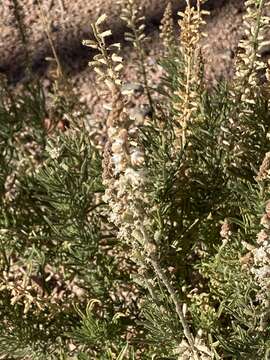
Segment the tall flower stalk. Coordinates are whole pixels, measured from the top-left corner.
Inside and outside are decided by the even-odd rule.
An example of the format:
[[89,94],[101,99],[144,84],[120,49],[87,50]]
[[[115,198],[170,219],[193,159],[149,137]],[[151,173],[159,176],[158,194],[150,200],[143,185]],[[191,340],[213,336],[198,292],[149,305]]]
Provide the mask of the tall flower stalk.
[[98,27],[104,20],[106,16],[102,16],[93,27],[96,41],[87,41],[83,43],[99,50],[100,54],[95,56],[93,64],[99,68],[93,68],[99,76],[107,81],[111,94],[112,99],[111,110],[107,122],[107,141],[103,154],[103,182],[106,188],[103,199],[110,207],[109,220],[118,227],[118,238],[128,243],[132,251],[132,257],[139,267],[149,263],[155,273],[170,294],[189,346],[195,360],[200,360],[200,352],[195,345],[195,341],[188,324],[180,301],[176,292],[173,288],[168,277],[161,267],[158,261],[157,248],[153,235],[153,207],[147,192],[149,181],[145,165],[145,158],[144,149],[138,144],[136,133],[137,129],[128,122],[128,116],[124,105],[125,103],[120,87],[121,82],[119,74],[111,65],[111,59],[118,55],[109,55],[102,34],[110,35],[109,31],[101,31]]
[[206,36],[202,31],[202,27],[205,23],[203,17],[209,13],[201,8],[202,0],[197,0],[196,8],[192,6],[190,0],[186,0],[186,8],[184,12],[178,12],[180,19],[178,23],[181,31],[180,36],[180,51],[183,63],[183,70],[179,79],[179,83],[178,88],[175,93],[177,99],[174,106],[177,113],[176,118],[177,125],[176,132],[176,136],[179,142],[180,140],[183,148],[185,145],[189,126],[193,119],[198,108],[200,93],[200,79],[199,74],[201,58],[200,49],[200,42],[202,38]]
[[245,2],[246,12],[243,18],[244,19],[245,35],[245,39],[242,39],[238,45],[240,49],[236,61],[236,68],[233,91],[232,92],[237,103],[246,104],[254,104],[258,89],[259,81],[259,73],[266,68],[266,64],[262,61],[260,51],[264,44],[263,40],[264,40],[266,30],[269,28],[269,17],[264,15],[265,10],[270,3],[265,0],[248,0]]
[[129,30],[129,31],[125,33],[125,40],[131,43],[135,50],[137,55],[137,60],[139,71],[140,76],[141,74],[143,84],[145,89],[149,104],[152,112],[154,111],[153,102],[147,75],[147,71],[145,61],[146,58],[145,45],[147,38],[144,32],[145,26],[144,22],[145,20],[145,16],[141,16],[139,13],[142,9],[136,4],[136,0],[120,0],[119,3],[121,6],[121,18],[126,24]]

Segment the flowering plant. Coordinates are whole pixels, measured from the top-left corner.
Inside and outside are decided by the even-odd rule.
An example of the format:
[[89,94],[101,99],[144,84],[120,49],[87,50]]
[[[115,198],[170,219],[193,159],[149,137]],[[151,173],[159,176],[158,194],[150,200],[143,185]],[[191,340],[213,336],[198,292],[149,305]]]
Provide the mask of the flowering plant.
[[[97,84],[105,85],[109,100],[102,130],[94,120],[90,127],[85,125],[88,113],[78,108],[66,85],[49,105],[41,87],[34,84],[21,95],[13,98],[3,82],[3,95],[0,100],[0,115],[6,122],[0,122],[1,173],[0,252],[0,358],[19,359],[105,359],[160,359],[191,360],[268,358],[270,329],[269,293],[270,275],[270,192],[269,119],[270,113],[269,90],[269,66],[259,55],[270,20],[266,12],[270,4],[264,0],[247,0],[244,21],[246,36],[240,43],[234,79],[210,89],[206,86],[203,69],[204,50],[201,46],[205,14],[204,1],[197,0],[194,6],[187,0],[185,10],[179,13],[181,32],[176,35],[170,2],[165,12],[161,27],[161,37],[164,48],[158,66],[162,68],[158,86],[152,84],[147,59],[144,19],[134,0],[122,0],[121,18],[127,26],[126,38],[136,50],[134,65],[138,70],[139,85],[126,83],[120,43],[108,43],[112,32],[106,29],[106,15],[101,15],[92,26],[93,39],[82,42],[96,53],[89,63],[96,75]],[[48,113],[68,122],[68,126],[60,128],[47,117]],[[136,100],[146,103],[140,116],[133,115]]]

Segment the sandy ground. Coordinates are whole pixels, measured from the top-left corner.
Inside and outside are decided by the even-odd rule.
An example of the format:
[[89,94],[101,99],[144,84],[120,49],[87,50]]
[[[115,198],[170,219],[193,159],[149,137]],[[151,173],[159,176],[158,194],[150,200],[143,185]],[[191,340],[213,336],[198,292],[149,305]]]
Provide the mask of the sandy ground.
[[[31,55],[32,65],[35,72],[42,73],[46,70],[47,64],[45,58],[52,55],[48,41],[44,33],[44,28],[47,24],[61,61],[63,65],[73,72],[80,72],[86,67],[90,52],[81,44],[82,39],[89,38],[90,34],[90,23],[96,20],[100,14],[106,12],[108,16],[107,26],[112,30],[117,40],[123,41],[124,24],[119,18],[119,6],[115,0],[2,0],[0,8],[0,72],[6,73],[13,82],[19,81],[23,78],[25,66],[24,61],[24,46],[21,40],[15,15],[17,10],[22,17],[28,41],[28,49]],[[229,7],[225,9],[226,15],[224,16],[223,4],[232,3],[232,8],[238,8],[243,0],[208,0],[208,7],[216,9],[210,19],[210,30],[214,35],[211,39],[219,49],[228,47],[228,42],[234,43],[234,32],[236,32],[232,27],[228,28],[224,21],[230,23],[238,23],[239,16]],[[157,29],[163,12],[168,0],[136,0],[142,8],[141,12],[146,16],[147,32],[155,39],[154,33]],[[185,0],[172,0],[174,12],[184,7]],[[225,27],[227,38],[221,35]],[[153,48],[158,47],[154,44]]]
[[[0,72],[6,74],[11,84],[18,84],[27,79],[25,75],[25,47],[21,40],[20,33],[16,19],[16,11],[20,13],[26,31],[28,51],[30,55],[32,70],[37,75],[49,86],[50,82],[50,66],[46,58],[52,56],[51,48],[44,32],[44,28],[47,24],[63,68],[67,71],[70,82],[82,101],[87,104],[93,118],[102,120],[104,116],[102,89],[96,86],[93,72],[87,65],[92,55],[90,49],[82,46],[82,40],[91,38],[90,23],[95,21],[104,11],[109,15],[105,26],[113,30],[114,40],[123,42],[124,24],[119,18],[119,6],[115,0],[2,0],[0,11],[0,64]],[[242,35],[243,0],[208,0],[207,7],[211,10],[211,14],[207,19],[206,31],[209,35],[203,42],[206,76],[207,82],[211,85],[222,78],[226,78],[232,75],[234,60],[238,42]],[[147,62],[150,76],[154,83],[159,76],[161,72],[154,62],[161,50],[161,44],[158,33],[161,18],[168,0],[136,0],[141,7],[141,12],[146,18],[146,33],[150,37]],[[125,76],[128,82],[139,82],[134,68],[134,51],[123,43],[124,48],[125,68]],[[177,11],[184,8],[185,0],[172,0],[175,19],[177,19]]]
[[[202,44],[204,47],[204,54],[206,78],[207,83],[211,86],[221,79],[227,78],[233,76],[234,64],[234,60],[237,49],[237,45],[242,35],[243,31],[241,26],[243,13],[243,2],[239,1],[229,1],[221,7],[214,9],[208,19],[205,31],[208,35]],[[90,68],[81,68],[80,72],[76,73],[72,76],[72,80],[82,95],[82,99],[88,103],[94,109],[100,106],[99,101],[100,96],[95,85],[94,79],[94,75]],[[157,27],[153,27],[152,31],[149,33],[150,41],[148,60],[149,66],[149,73],[153,80],[159,76],[155,72],[151,71],[151,65],[160,52],[160,42]],[[133,69],[133,53],[128,47],[124,49],[125,58],[127,66],[126,67],[125,76],[129,81],[136,82],[136,74]],[[88,51],[88,58],[91,56]]]
[[[21,42],[15,15],[16,11],[23,15],[26,32],[30,43],[29,49],[32,55],[34,69],[44,68],[44,57],[51,53],[49,44],[44,35],[44,24],[48,24],[52,37],[62,61],[70,67],[74,68],[80,62],[82,62],[86,55],[86,51],[81,44],[81,40],[88,36],[90,32],[90,23],[95,21],[105,11],[108,15],[107,27],[110,27],[119,39],[123,33],[123,23],[119,18],[119,6],[116,0],[6,0],[2,0],[0,8],[0,26],[1,30],[0,39],[0,68],[16,80],[22,76],[23,64],[21,63],[23,59],[23,45]],[[142,12],[146,17],[149,24],[152,22],[158,22],[166,5],[167,0],[137,0],[138,4],[142,7]],[[183,6],[185,0],[172,0],[175,11]],[[19,6],[14,6],[15,2]]]
[[[44,22],[48,24],[55,46],[63,67],[68,71],[69,79],[80,94],[82,100],[86,102],[94,115],[100,111],[100,94],[97,90],[94,80],[94,74],[87,65],[92,55],[89,49],[81,45],[81,40],[91,38],[90,23],[96,20],[99,15],[105,12],[109,15],[106,25],[114,32],[114,40],[122,42],[124,29],[123,23],[119,18],[119,6],[115,0],[2,0],[0,11],[0,61],[0,72],[5,73],[12,84],[20,82],[25,78],[25,56],[24,47],[20,38],[14,10],[14,2],[18,1],[18,11],[22,14],[28,40],[28,47],[31,57],[33,72],[48,82],[48,62],[44,59],[53,55],[44,31]],[[204,52],[206,76],[207,81],[210,85],[222,78],[230,77],[233,73],[234,61],[238,42],[243,34],[242,26],[243,6],[244,0],[208,0],[208,8],[212,11],[207,20],[206,31],[209,35],[204,41],[205,48]],[[148,57],[149,68],[160,51],[160,43],[158,33],[159,23],[168,0],[137,0],[142,7],[142,12],[146,17],[147,31],[150,42]],[[136,74],[133,69],[133,63],[134,53],[127,45],[124,50],[126,65],[126,76],[128,80],[136,82]],[[183,8],[185,0],[173,0],[174,15],[177,16],[177,10]],[[154,72],[150,72],[153,79],[158,76]]]

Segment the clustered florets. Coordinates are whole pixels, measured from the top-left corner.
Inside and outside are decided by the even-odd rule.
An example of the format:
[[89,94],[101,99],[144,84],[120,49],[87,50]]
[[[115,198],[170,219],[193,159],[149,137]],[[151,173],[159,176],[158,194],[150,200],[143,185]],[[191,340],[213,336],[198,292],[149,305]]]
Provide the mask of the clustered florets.
[[175,42],[174,21],[173,22],[172,9],[172,5],[170,1],[169,1],[164,13],[164,15],[161,21],[160,30],[160,38],[162,39],[165,52],[165,54],[168,54],[171,49],[172,49]]
[[[149,219],[146,215],[148,202],[145,190],[146,183],[147,185],[145,170],[141,170],[144,163],[144,153],[136,141],[136,134],[137,130],[135,124],[130,120],[125,107],[125,103],[123,94],[121,90],[122,83],[120,74],[122,69],[118,65],[114,66],[114,64],[121,64],[122,58],[116,53],[110,54],[110,50],[118,48],[115,43],[107,47],[104,40],[106,36],[110,35],[110,31],[100,31],[100,25],[105,21],[106,16],[102,15],[92,27],[94,32],[95,40],[84,41],[84,44],[99,50],[100,54],[96,55],[93,62],[90,63],[99,77],[105,81],[111,94],[112,102],[110,108],[110,112],[107,119],[107,140],[104,146],[103,153],[103,182],[106,188],[103,200],[109,204],[111,211],[108,219],[118,227],[118,237],[126,240],[131,238],[133,231],[140,222],[144,219]],[[133,12],[133,2],[129,0],[128,5]]]
[[46,308],[51,307],[58,311],[62,311],[64,307],[68,308],[72,306],[72,301],[81,300],[84,295],[84,290],[80,287],[76,278],[69,280],[65,280],[65,270],[63,266],[56,271],[53,267],[48,264],[44,266],[44,277],[35,273],[32,262],[29,262],[26,267],[22,265],[19,259],[13,259],[11,260],[9,272],[5,271],[4,270],[0,284],[0,291],[4,291],[6,290],[10,292],[11,302],[13,305],[17,303],[24,305],[24,313],[27,313],[31,308],[33,312],[42,311]]
[[231,225],[228,219],[225,219],[223,223],[222,224],[220,232],[220,236],[225,240],[229,240],[230,236],[232,235],[231,226]]
[[177,125],[175,130],[178,141],[182,141],[182,146],[184,146],[188,132],[188,128],[198,108],[199,100],[199,94],[198,90],[201,84],[200,73],[201,52],[200,47],[200,40],[207,35],[202,30],[202,26],[205,24],[204,15],[210,14],[206,11],[201,9],[201,1],[197,0],[197,8],[191,6],[188,0],[185,12],[178,12],[180,19],[178,22],[181,29],[180,38],[180,48],[182,59],[184,63],[184,69],[179,80],[178,90],[174,92],[178,100],[174,103],[174,107],[177,113],[176,120]]
[[[244,20],[245,32],[246,38],[239,41],[239,47],[242,51],[238,54],[236,63],[235,80],[233,94],[238,102],[245,104],[256,104],[254,99],[257,95],[259,80],[258,74],[267,67],[261,59],[260,49],[264,46],[263,41],[266,29],[269,27],[269,17],[263,16],[266,5],[266,1],[263,0],[259,2],[256,0],[246,0],[246,13],[243,18]],[[245,113],[249,110],[245,109]],[[244,112],[239,115],[244,115]]]
[[257,297],[264,301],[268,300],[268,295],[270,288],[270,208],[269,210],[270,204],[269,200],[266,206],[265,212],[261,218],[260,225],[261,223],[262,228],[257,235],[257,242],[258,246],[253,251],[254,264],[251,271],[254,275],[257,282],[260,288],[260,290]]
[[[124,127],[126,123],[121,120],[126,117],[124,106],[124,101],[120,102],[121,94],[119,89],[116,85],[113,89],[113,99],[115,99],[108,122],[108,141],[106,155],[104,152],[103,171],[103,180],[106,187],[105,194],[103,198],[110,206],[111,209],[110,220],[117,225],[119,229],[118,236],[123,239],[129,239],[136,233],[140,231],[135,228],[146,218],[148,199],[144,190],[147,183],[146,171],[141,167],[144,163],[144,154],[141,148],[137,144],[134,138],[134,126],[132,129],[132,141],[129,137],[129,127]],[[122,103],[122,109],[118,107]]]
[[267,152],[265,155],[264,159],[259,169],[259,171],[256,178],[258,182],[259,181],[262,181],[270,178],[270,152]]

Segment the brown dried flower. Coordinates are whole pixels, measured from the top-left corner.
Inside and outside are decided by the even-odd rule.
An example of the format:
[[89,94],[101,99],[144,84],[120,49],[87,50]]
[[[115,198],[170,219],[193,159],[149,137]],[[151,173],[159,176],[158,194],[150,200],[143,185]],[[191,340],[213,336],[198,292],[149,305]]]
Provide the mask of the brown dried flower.
[[201,56],[199,43],[202,37],[207,36],[202,31],[202,27],[205,23],[203,16],[210,13],[201,9],[202,0],[197,0],[197,4],[196,8],[191,6],[190,1],[187,1],[185,12],[178,12],[180,19],[178,22],[181,29],[180,38],[180,49],[184,64],[184,68],[182,76],[179,82],[179,86],[175,94],[178,99],[177,103],[175,105],[175,109],[178,114],[176,120],[179,125],[176,129],[177,142],[182,144],[183,147],[185,143],[188,131],[188,127],[193,115],[198,108],[200,92],[199,89],[200,67]]
[[231,231],[231,225],[228,220],[229,219],[225,219],[222,225],[221,229],[220,234],[222,238],[227,239],[229,238],[232,232]]
[[260,167],[258,174],[256,178],[257,181],[263,181],[267,179],[269,179],[270,175],[270,152],[267,152],[265,155],[264,159]]
[[162,39],[164,48],[167,53],[169,50],[175,42],[174,29],[174,25],[172,13],[172,5],[170,1],[169,1],[166,7],[163,17],[161,21],[160,30],[160,38]]

